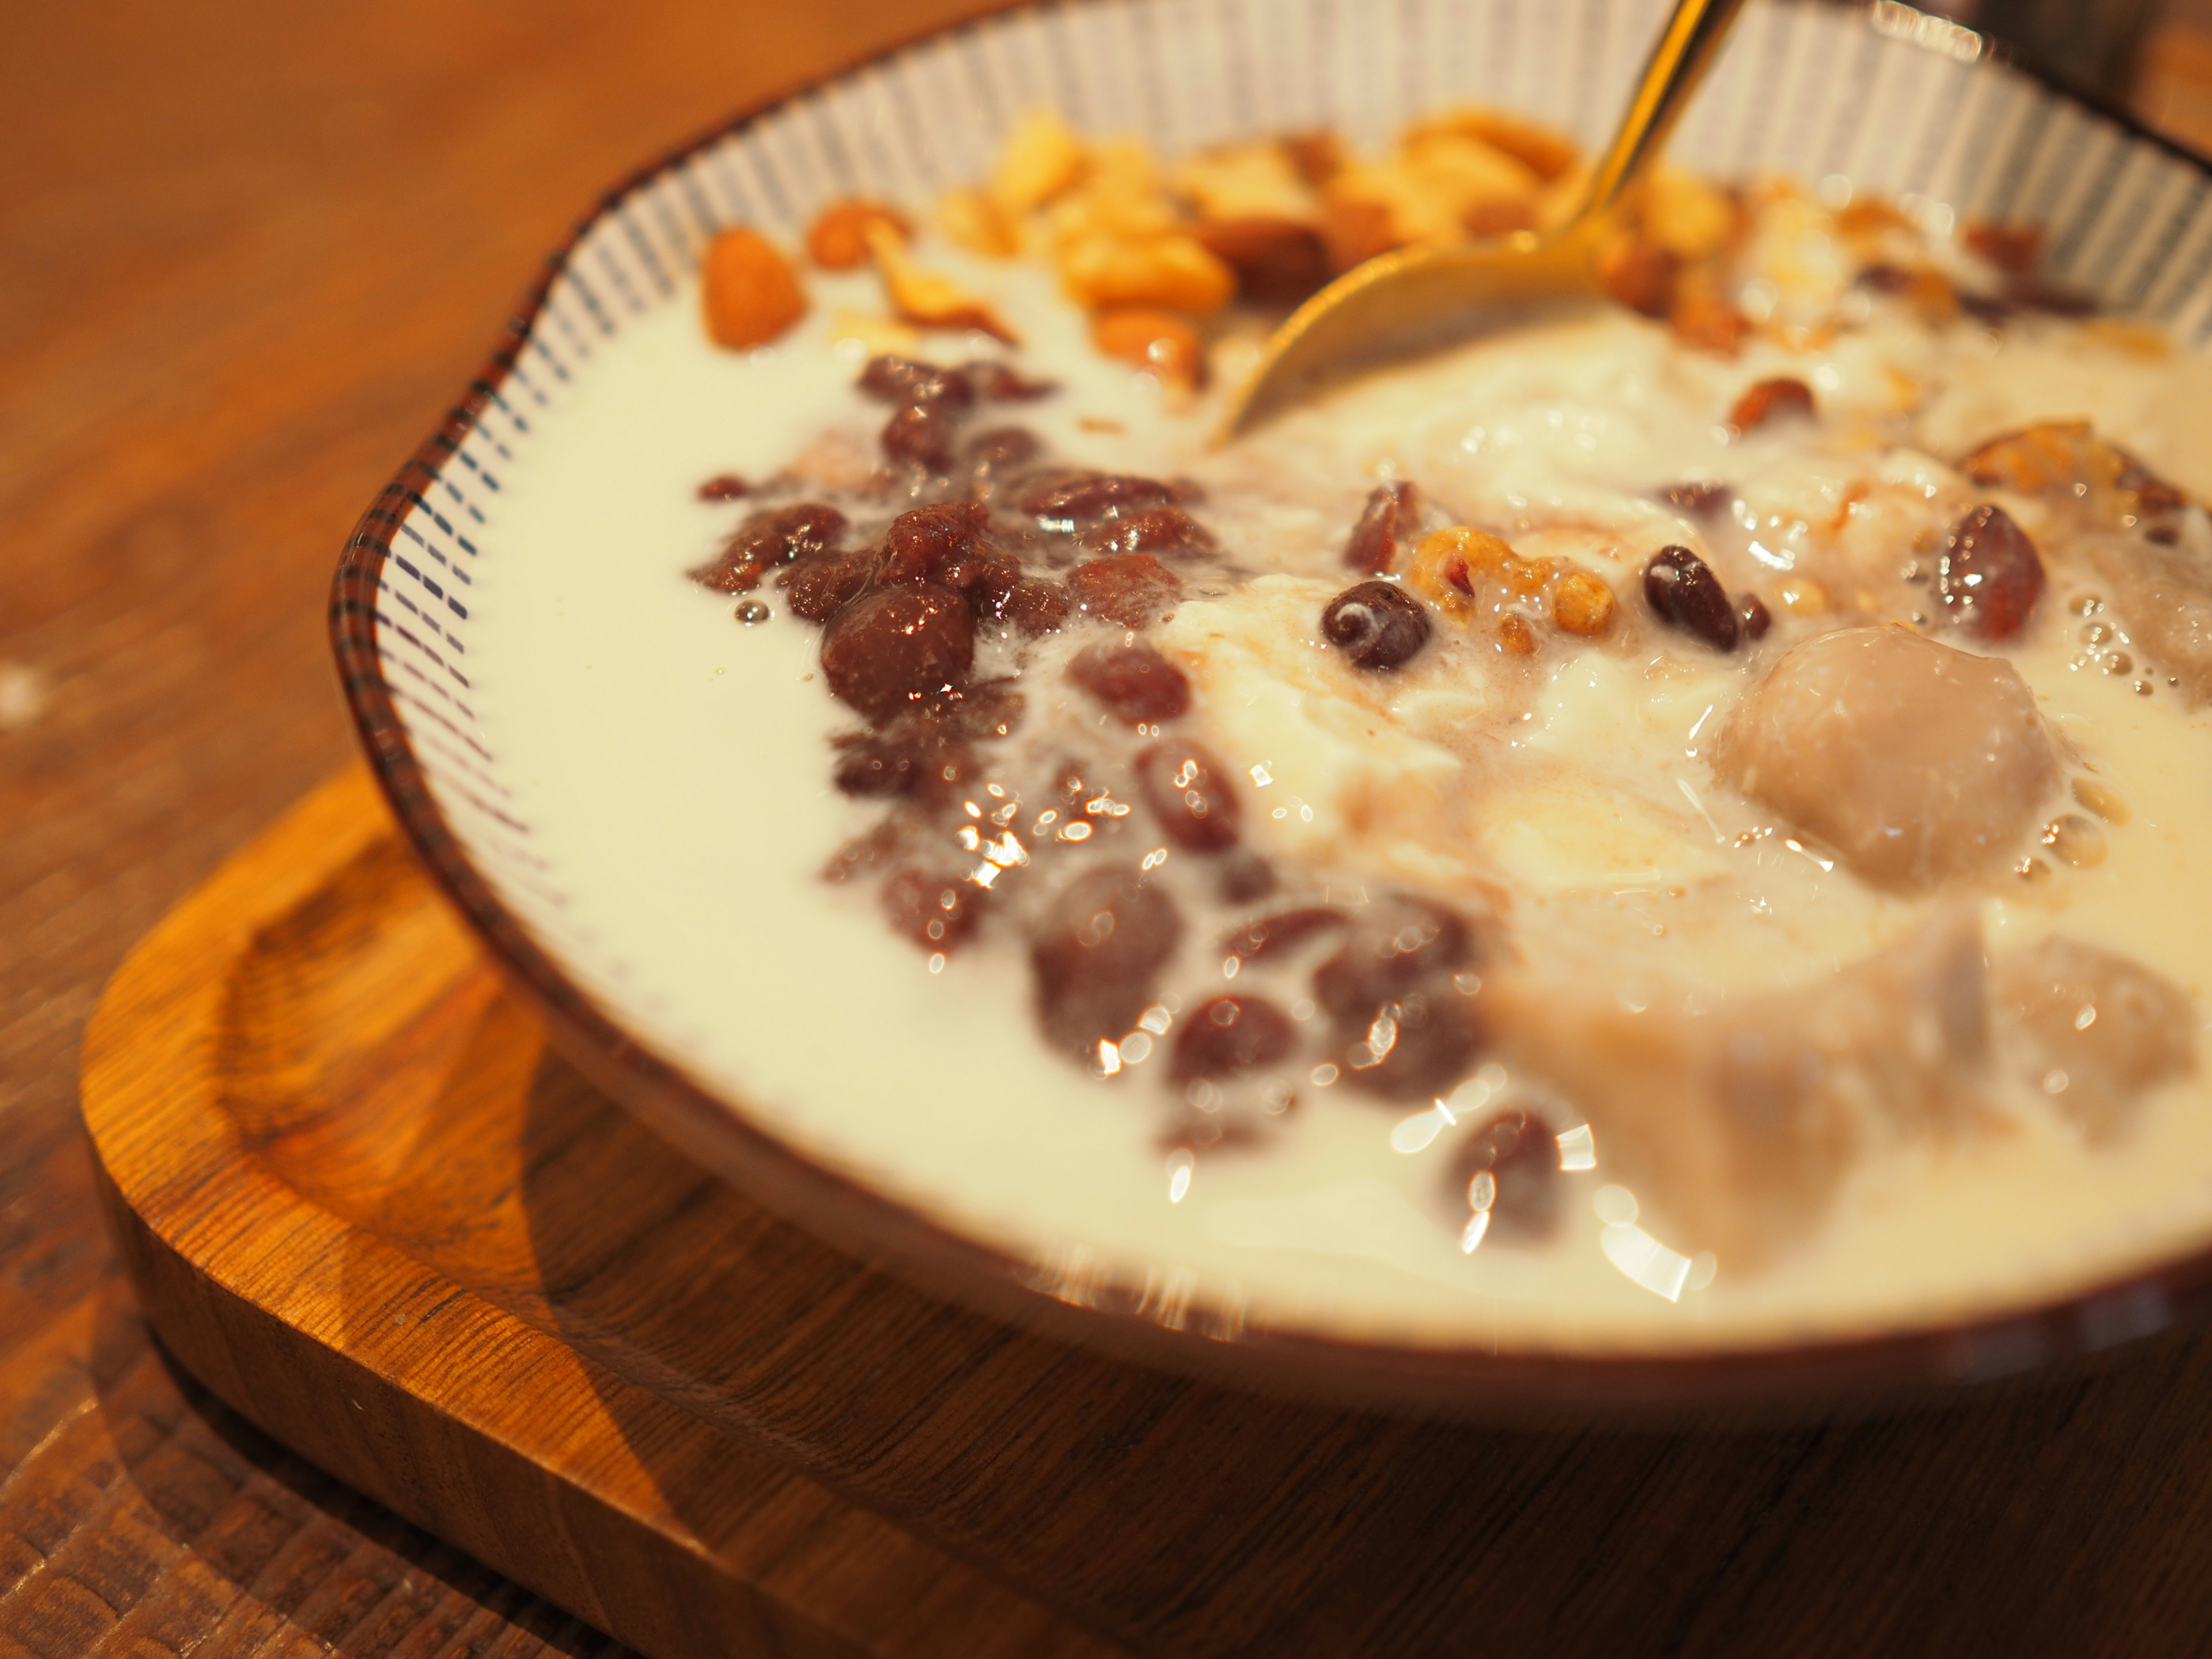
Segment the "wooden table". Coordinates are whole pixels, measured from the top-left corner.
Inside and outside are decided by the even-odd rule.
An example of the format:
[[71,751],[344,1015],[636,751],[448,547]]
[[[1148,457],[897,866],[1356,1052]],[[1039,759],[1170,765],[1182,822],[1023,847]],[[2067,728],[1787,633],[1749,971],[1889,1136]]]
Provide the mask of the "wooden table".
[[[610,1644],[303,1466],[210,1401],[155,1351],[118,1279],[94,1204],[74,1108],[77,1044],[97,991],[127,948],[180,893],[349,753],[321,632],[324,585],[351,519],[471,372],[538,255],[609,179],[736,104],[975,4],[977,0],[811,0],[803,7],[404,1],[337,9],[242,0],[202,9],[117,0],[105,6],[12,7],[6,24],[9,143],[0,148],[0,1656],[117,1653],[582,1654]],[[1823,1537],[1823,1498],[1839,1479],[1890,1480],[1906,1444],[1881,1425],[1812,1427],[1780,1443],[1766,1489],[1746,1495],[1745,1547],[1698,1598],[1701,1617],[1652,1635],[1654,1644],[1808,1652],[1848,1600],[1954,1582],[1953,1651],[1977,1599],[2000,1597],[2014,1570],[2081,1576],[2070,1647],[2202,1651],[2212,1639],[2212,1498],[2186,1477],[2212,1464],[2187,1398],[2212,1399],[2212,1344],[2198,1344],[2021,1407],[2018,1462],[1959,1469],[1988,1499],[1898,1518],[1893,1538]],[[2150,106],[2184,132],[2212,138],[2212,49],[2178,34],[2158,54]],[[1645,1443],[1638,1452],[1658,1480],[1685,1445]]]

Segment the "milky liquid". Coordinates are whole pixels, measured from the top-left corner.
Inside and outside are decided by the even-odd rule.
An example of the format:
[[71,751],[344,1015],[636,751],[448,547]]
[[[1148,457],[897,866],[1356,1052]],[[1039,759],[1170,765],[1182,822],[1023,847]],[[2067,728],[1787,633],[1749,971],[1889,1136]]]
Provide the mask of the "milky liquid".
[[[740,357],[706,345],[692,304],[673,303],[610,341],[510,468],[472,603],[472,678],[489,744],[592,953],[576,968],[627,1024],[754,1121],[815,1158],[1049,1273],[1099,1263],[1265,1322],[1383,1339],[1598,1351],[1741,1343],[1891,1326],[2039,1299],[2212,1237],[2212,1103],[2203,1075],[2155,1097],[2122,1144],[2091,1152],[2047,1113],[1950,1150],[1893,1156],[1864,1172],[1808,1242],[1757,1273],[1686,1261],[1640,1230],[1595,1139],[1593,1166],[1563,1177],[1566,1227],[1549,1248],[1466,1250],[1440,1185],[1452,1140],[1441,1117],[1317,1091],[1253,1154],[1169,1158],[1152,1096],[1085,1075],[1036,1035],[1025,952],[983,939],[940,969],[885,927],[870,891],[818,878],[829,854],[881,815],[831,788],[830,735],[852,725],[821,684],[815,629],[782,614],[751,628],[683,574],[710,553],[738,511],[697,502],[697,483],[726,470],[766,478],[833,428],[869,437],[883,414],[850,390],[862,354],[831,344],[838,304],[869,302],[860,279],[822,279],[810,319],[778,345]],[[1166,408],[1152,382],[1097,358],[1040,272],[1000,265],[969,271],[1025,337],[1024,369],[1063,381],[1060,397],[1008,411],[1077,464],[1207,480],[1206,521],[1249,563],[1272,569],[1286,616],[1341,586],[1342,536],[1376,476],[1408,475],[1476,522],[1632,520],[1654,482],[1702,475],[1803,491],[1803,465],[1723,442],[1711,412],[1757,373],[1805,373],[1835,410],[1891,397],[1879,339],[1850,338],[1826,362],[1699,359],[1627,316],[1566,317],[1351,390],[1218,459],[1203,453],[1209,410]],[[1660,685],[1595,653],[1563,662],[1508,743],[1561,757],[1560,787],[1496,801],[1461,828],[1517,886],[1516,936],[1571,963],[1579,939],[1614,945],[1668,913],[1668,888],[1780,854],[1733,848],[1703,815],[1715,785],[1698,744],[1737,677],[1686,672]],[[2071,624],[2056,584],[2017,662],[2049,715],[2133,810],[2105,863],[2033,893],[1982,902],[1991,949],[2051,928],[2132,955],[2189,990],[2201,1015],[2212,980],[2212,720],[2069,664]],[[1378,860],[1394,878],[1451,884],[1465,848],[1351,829],[1340,809],[1346,768],[1451,769],[1476,691],[1409,676],[1372,728],[1334,730],[1326,697],[1276,690],[1315,647],[1310,629],[1196,678],[1198,730],[1237,775],[1269,771],[1247,803],[1248,834],[1272,856],[1331,869]],[[2012,347],[1978,367],[1962,346],[1921,429],[1944,451],[2028,419],[2086,413],[2185,487],[2202,491],[2203,373],[2106,349]],[[1715,914],[1674,960],[1716,984],[1814,977],[1910,929],[1915,908],[1849,879],[1776,869],[1777,890],[1833,899],[1775,929]],[[1202,649],[1195,603],[1158,637]],[[923,355],[951,361],[963,344],[937,338]]]

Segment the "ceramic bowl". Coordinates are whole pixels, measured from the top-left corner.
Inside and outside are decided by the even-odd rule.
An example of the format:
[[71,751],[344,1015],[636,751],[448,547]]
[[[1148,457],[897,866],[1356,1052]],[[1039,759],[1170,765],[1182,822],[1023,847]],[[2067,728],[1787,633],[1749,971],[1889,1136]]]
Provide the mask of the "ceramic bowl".
[[[2022,1370],[2142,1337],[2175,1322],[2211,1276],[2202,1255],[2052,1303],[1765,1347],[1595,1354],[1340,1338],[1250,1317],[1061,1241],[1031,1248],[892,1200],[877,1184],[802,1152],[746,1100],[653,985],[652,965],[625,958],[573,902],[562,856],[549,855],[500,737],[476,713],[498,580],[526,580],[532,546],[502,532],[501,495],[530,471],[542,427],[592,398],[603,345],[689,298],[685,280],[708,237],[735,222],[792,239],[823,203],[851,194],[918,200],[983,173],[1004,125],[1031,103],[1053,103],[1081,131],[1140,133],[1165,155],[1246,135],[1325,125],[1375,143],[1424,109],[1469,100],[1513,107],[1599,144],[1658,26],[1659,0],[1093,0],[1017,9],[918,41],[735,120],[617,186],[567,242],[451,416],[381,494],[343,551],[331,622],[346,696],[384,790],[429,868],[507,969],[544,1005],[568,1053],[597,1081],[705,1164],[819,1234],[971,1304],[1153,1363],[1230,1375],[1261,1386],[1462,1413],[1717,1403],[1954,1382]],[[1923,212],[2042,225],[2053,278],[2203,341],[2212,330],[2212,177],[2203,162],[2016,71],[1984,37],[1891,2],[1849,7],[1765,0],[1751,7],[1676,140],[1679,160],[1720,178],[1775,173],[1917,199]]]

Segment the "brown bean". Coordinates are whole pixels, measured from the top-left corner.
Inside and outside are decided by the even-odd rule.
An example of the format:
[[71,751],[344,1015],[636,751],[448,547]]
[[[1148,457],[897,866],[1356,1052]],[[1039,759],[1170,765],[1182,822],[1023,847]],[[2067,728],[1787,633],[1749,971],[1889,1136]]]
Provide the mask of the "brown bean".
[[1187,740],[1168,739],[1151,745],[1139,754],[1135,763],[1140,793],[1169,839],[1188,851],[1207,853],[1226,850],[1237,842],[1241,807],[1236,789],[1224,765],[1205,747]]
[[973,660],[973,629],[968,604],[960,595],[933,583],[920,582],[876,591],[838,611],[824,632],[821,650],[824,675],[832,693],[871,719],[880,719],[931,694],[957,685],[966,676]]
[[1070,661],[1067,677],[1107,706],[1116,716],[1133,725],[1156,724],[1181,715],[1189,705],[1189,686],[1187,676],[1150,646],[1140,641],[1128,643],[1103,641],[1085,647]]
[[1937,598],[1953,621],[1981,638],[1994,641],[2009,640],[2020,634],[2045,585],[2045,574],[2033,543],[2009,516],[1994,504],[1982,504],[1953,526],[1937,565]]
[[1370,494],[1345,545],[1345,562],[1370,575],[1382,575],[1392,570],[1401,556],[1409,551],[1419,536],[1420,502],[1418,489],[1411,482],[1401,481],[1378,485]]
[[1115,621],[1126,628],[1140,629],[1150,625],[1171,606],[1182,590],[1182,580],[1149,553],[1121,553],[1089,561],[1070,570],[1066,582],[1079,611]]
[[1040,917],[1031,939],[1031,965],[1041,1016],[1048,1036],[1063,1047],[1087,1056],[1100,1040],[1115,1041],[1127,1032],[1152,1000],[1158,974],[1172,955],[1182,933],[1182,918],[1170,896],[1133,868],[1103,865],[1079,873],[1056,894]]
[[927,950],[950,953],[974,933],[988,896],[958,877],[908,870],[892,873],[879,891],[883,908],[894,930]]
[[1193,1010],[1177,1029],[1170,1062],[1170,1077],[1176,1082],[1234,1076],[1276,1062],[1290,1053],[1296,1042],[1296,1028],[1287,1015],[1270,1001],[1256,996],[1235,995],[1219,997]]
[[[1559,1218],[1559,1163],[1556,1138],[1542,1121],[1510,1109],[1487,1120],[1462,1142],[1455,1153],[1447,1178],[1451,1199],[1463,1212],[1480,1209],[1490,1217],[1485,1237],[1510,1243],[1534,1243],[1547,1239],[1556,1232]],[[1486,1186],[1476,1185],[1485,1174],[1490,1178]]]

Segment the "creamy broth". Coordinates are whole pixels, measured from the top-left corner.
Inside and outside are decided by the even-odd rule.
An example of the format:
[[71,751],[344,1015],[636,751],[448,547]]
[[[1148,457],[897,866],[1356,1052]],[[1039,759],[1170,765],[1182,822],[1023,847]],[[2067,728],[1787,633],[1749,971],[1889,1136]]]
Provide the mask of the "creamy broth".
[[[2044,1299],[2212,1237],[2212,1100],[2203,1070],[2151,1086],[2111,1133],[2085,1134],[1996,1030],[1966,1127],[1869,1145],[1771,1244],[1739,1245],[1622,1164],[1624,1099],[1573,1099],[1521,1039],[1555,1016],[1600,1036],[1811,993],[1948,914],[1971,915],[1990,960],[2053,933],[2123,955],[2179,988],[2196,1027],[2212,989],[2212,719],[2115,627],[2109,581],[2067,551],[2058,507],[1998,492],[2044,552],[2050,583],[2006,655],[2057,741],[2057,781],[2002,859],[1933,891],[1873,883],[1716,773],[1714,744],[1752,686],[1791,647],[1838,624],[1897,621],[1954,646],[1925,580],[1936,532],[1990,493],[1955,470],[1973,445],[2034,422],[2080,417],[2202,500],[2212,371],[2133,331],[2031,316],[1996,331],[1878,298],[1833,338],[1703,354],[1619,307],[1570,308],[1340,390],[1224,451],[1207,443],[1217,410],[1098,354],[1045,270],[929,249],[1024,340],[1014,362],[1060,391],[1004,410],[1067,465],[1195,482],[1221,555],[1145,636],[1191,679],[1186,730],[1221,759],[1241,800],[1240,842],[1278,872],[1267,901],[1223,901],[1204,858],[1143,834],[1191,912],[1161,984],[1177,1017],[1233,988],[1263,988],[1299,1025],[1295,1103],[1240,1098],[1249,1143],[1166,1144],[1200,1111],[1166,1080],[1168,1032],[1102,1078],[1040,1035],[1022,927],[1077,861],[1036,825],[1036,784],[1065,754],[1126,769],[1141,741],[1065,677],[1103,623],[983,645],[975,676],[1019,670],[1026,708],[975,781],[1014,781],[1029,848],[973,942],[933,957],[887,929],[870,884],[822,878],[832,851],[866,836],[884,809],[831,787],[832,739],[857,723],[824,686],[818,634],[764,585],[756,625],[687,579],[750,507],[700,502],[702,478],[870,465],[885,410],[854,387],[868,351],[836,319],[870,302],[870,278],[811,274],[808,317],[772,345],[737,355],[708,345],[691,304],[670,303],[610,341],[510,477],[477,593],[478,712],[574,911],[623,972],[596,989],[662,1050],[797,1147],[960,1231],[1005,1249],[1071,1296],[1107,1269],[1145,1280],[1163,1317],[1200,1302],[1266,1322],[1377,1338],[1600,1351],[1843,1334]],[[1486,940],[1469,993],[1505,1011],[1441,1107],[1315,1081],[1325,1022],[1285,970],[1224,972],[1224,927],[1274,907],[1374,905],[1395,890],[1434,896],[1472,915]],[[1446,520],[1601,575],[1622,612],[1605,634],[1504,659],[1485,625],[1436,605],[1430,642],[1389,675],[1358,672],[1321,636],[1322,610],[1352,581],[1344,544],[1371,489],[1413,479]],[[1561,1133],[1555,1235],[1538,1244],[1476,1237],[1449,1171],[1472,1125],[1514,1101]],[[1687,546],[1773,612],[1770,633],[1725,656],[1653,621],[1638,581],[1664,546]],[[1732,434],[1725,414],[1747,384],[1781,374],[1813,388],[1820,421]],[[2103,856],[2077,866],[2034,833],[2061,816],[2085,821]],[[1725,483],[1728,507],[1700,518],[1656,493],[1695,479]],[[918,355],[954,363],[994,346],[939,333]],[[2087,814],[2069,793],[2079,779],[2124,823]],[[2212,532],[2193,508],[2181,533],[2203,552]],[[1217,349],[1217,384],[1250,344]]]

